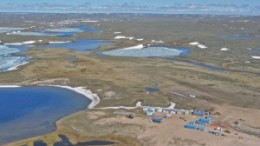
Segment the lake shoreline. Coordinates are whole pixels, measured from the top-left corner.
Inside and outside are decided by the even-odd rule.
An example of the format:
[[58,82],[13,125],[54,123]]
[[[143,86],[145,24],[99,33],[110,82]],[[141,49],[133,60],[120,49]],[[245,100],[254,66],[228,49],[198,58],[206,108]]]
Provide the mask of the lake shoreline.
[[[53,126],[54,126],[52,130],[47,130],[47,133],[37,134],[33,136],[34,135],[30,135],[32,136],[25,138],[28,139],[41,136],[44,135],[49,134],[53,132],[57,131],[57,123],[64,118],[72,115],[78,112],[83,111],[85,110],[94,108],[100,101],[99,97],[90,90],[88,90],[84,87],[76,87],[64,86],[58,85],[42,84],[39,84],[35,85],[31,85],[34,87],[43,87],[58,88],[68,90],[81,95],[91,101],[85,107],[85,108],[82,109],[77,111],[70,114],[65,115],[53,121]],[[0,85],[0,88],[6,88],[6,89],[11,88],[15,88],[32,87],[30,86],[11,85]],[[8,141],[6,144],[15,142],[16,141],[14,138],[14,141]],[[71,96],[71,98],[74,98],[74,96]],[[3,144],[6,142],[2,143]],[[21,138],[20,140],[22,140]]]
[[[87,98],[91,100],[91,102],[88,106],[88,107],[86,108],[91,109],[98,105],[100,101],[100,99],[97,94],[93,93],[91,90],[87,90],[86,87],[81,87],[83,86],[77,87],[66,86],[56,85],[44,85],[38,84],[40,85],[32,85],[35,86],[39,86],[56,87],[66,89],[77,93],[83,95]],[[27,86],[11,85],[0,85],[0,88],[16,88],[25,87]]]

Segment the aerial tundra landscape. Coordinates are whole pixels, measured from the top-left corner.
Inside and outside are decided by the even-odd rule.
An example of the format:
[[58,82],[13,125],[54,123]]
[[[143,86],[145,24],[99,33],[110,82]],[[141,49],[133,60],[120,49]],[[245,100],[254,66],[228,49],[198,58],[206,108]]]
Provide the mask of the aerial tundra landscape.
[[54,1],[48,0],[28,1],[1,0],[0,9],[0,146],[7,146],[259,146],[260,142],[260,1],[228,0],[165,0],[161,1],[153,0],[110,0],[106,1],[76,0],[72,1],[58,0]]

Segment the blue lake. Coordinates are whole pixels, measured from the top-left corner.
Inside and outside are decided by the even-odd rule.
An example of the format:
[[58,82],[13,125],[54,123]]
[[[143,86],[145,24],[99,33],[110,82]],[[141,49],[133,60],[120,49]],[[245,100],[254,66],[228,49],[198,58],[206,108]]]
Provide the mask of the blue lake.
[[240,40],[244,41],[253,39],[254,37],[252,35],[246,34],[231,34],[227,35],[223,35],[222,38],[236,40]]
[[148,87],[144,89],[146,90],[144,91],[151,93],[157,92],[161,89],[152,87]]
[[157,58],[164,57],[173,57],[184,56],[188,54],[189,52],[189,48],[173,48],[161,46],[151,46],[153,47],[149,47],[141,49],[119,49],[102,52],[103,55],[116,56],[136,57],[159,57]]
[[260,49],[253,48],[251,51],[251,52],[256,54],[260,54]]
[[166,59],[168,60],[175,61],[179,61],[191,64],[203,68],[214,71],[222,72],[226,72],[227,70],[223,68],[206,64],[199,62],[192,61],[188,60],[183,60],[178,58],[178,57],[187,56],[189,55],[190,48],[173,48],[161,46],[156,46],[152,47],[149,47],[141,49],[120,49],[102,52],[101,54],[105,55],[114,56],[118,56],[137,57],[158,58]]
[[[59,136],[61,140],[61,141],[54,143],[54,145],[52,146],[100,146],[98,145],[102,146],[107,145],[105,146],[110,145],[116,144],[114,142],[102,140],[95,140],[84,142],[80,142],[75,145],[73,145],[65,135],[60,134]],[[35,144],[34,146],[36,146]]]
[[57,87],[52,87],[37,86],[33,87],[6,88],[0,88],[0,145],[9,142],[23,139],[40,135],[45,134],[51,132],[56,129],[55,122],[59,119],[70,114],[77,112],[86,108],[90,104],[91,100],[82,95],[77,93],[70,90]]
[[72,27],[58,28],[52,28],[43,30],[39,30],[31,32],[21,32],[13,34],[14,35],[32,36],[53,36],[60,37],[69,38],[73,36],[77,33],[82,32],[96,33],[101,32],[101,31],[95,28],[87,26],[70,26]]
[[59,43],[50,44],[42,45],[39,47],[50,48],[64,48],[71,49],[77,51],[85,51],[98,48],[98,47],[106,45],[113,45],[113,43],[103,40],[89,39],[88,39],[78,39],[76,40],[71,42]]

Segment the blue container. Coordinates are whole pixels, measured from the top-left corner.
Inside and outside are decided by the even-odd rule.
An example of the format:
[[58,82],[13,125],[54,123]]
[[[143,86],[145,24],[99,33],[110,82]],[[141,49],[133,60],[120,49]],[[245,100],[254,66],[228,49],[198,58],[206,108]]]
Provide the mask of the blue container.
[[187,124],[183,127],[190,129],[194,129],[195,130],[196,129],[196,125],[190,123],[188,124]]
[[153,117],[152,120],[154,123],[161,123],[162,122],[162,118]]

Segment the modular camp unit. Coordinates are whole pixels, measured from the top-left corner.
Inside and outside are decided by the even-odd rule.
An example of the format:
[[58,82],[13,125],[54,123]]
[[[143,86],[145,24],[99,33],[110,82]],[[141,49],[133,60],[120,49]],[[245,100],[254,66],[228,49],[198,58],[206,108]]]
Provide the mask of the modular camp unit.
[[164,118],[154,117],[153,116],[152,121],[155,123],[161,123],[163,119]]

